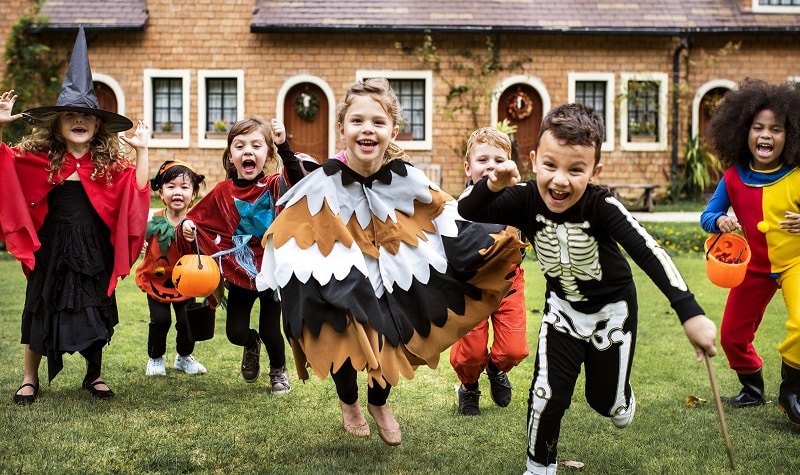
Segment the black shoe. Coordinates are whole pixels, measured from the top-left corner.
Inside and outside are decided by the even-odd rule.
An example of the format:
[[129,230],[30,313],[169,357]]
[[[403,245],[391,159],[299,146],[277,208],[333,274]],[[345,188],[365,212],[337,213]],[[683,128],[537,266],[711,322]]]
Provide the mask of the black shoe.
[[[38,383],[34,384],[30,383],[26,383],[21,385],[15,393],[13,397],[13,402],[17,404],[24,405],[31,404],[35,402],[38,396],[39,387]],[[32,387],[34,391],[32,395],[22,395],[18,394],[20,390],[26,387]]]
[[750,407],[762,405],[766,402],[762,395],[749,392],[744,387],[738,395],[731,397],[720,397],[721,401],[734,407]]
[[96,388],[97,385],[106,384],[103,380],[99,380],[92,383],[88,383],[84,382],[83,387],[89,391],[94,398],[102,400],[110,399],[114,397],[114,392],[110,388],[107,390],[100,390]]
[[781,370],[782,380],[778,401],[779,410],[786,415],[792,425],[800,429],[800,370],[791,367],[783,361]]
[[480,390],[468,390],[461,384],[458,389],[458,409],[460,414],[469,416],[480,415],[481,413],[479,407],[479,401],[481,393]]
[[257,334],[256,337],[256,344],[252,347],[244,347],[241,365],[241,374],[245,382],[252,383],[258,379],[260,372],[260,355],[261,341]]
[[486,371],[490,384],[490,388],[491,396],[496,405],[500,407],[506,407],[510,404],[512,397],[512,387],[510,382],[506,373],[501,371],[492,371],[491,364],[487,366]]

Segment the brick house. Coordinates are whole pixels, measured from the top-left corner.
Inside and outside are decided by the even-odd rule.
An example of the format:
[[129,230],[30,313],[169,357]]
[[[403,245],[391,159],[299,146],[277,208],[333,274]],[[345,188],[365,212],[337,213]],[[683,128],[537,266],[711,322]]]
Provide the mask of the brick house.
[[[86,27],[91,63],[101,105],[134,119],[142,118],[155,128],[150,150],[153,169],[166,158],[186,159],[207,175],[210,185],[223,177],[221,158],[226,141],[213,131],[215,122],[231,122],[253,113],[285,121],[293,148],[323,160],[338,149],[334,115],[335,104],[353,80],[374,76],[389,77],[404,104],[407,121],[398,140],[417,164],[426,164],[445,190],[458,195],[465,181],[462,150],[465,139],[475,127],[495,124],[506,117],[516,126],[522,171],[529,170],[528,158],[544,111],[561,102],[580,101],[593,105],[604,114],[608,132],[604,145],[602,182],[667,184],[681,164],[685,140],[702,132],[715,100],[749,75],[777,83],[800,77],[800,0],[643,0],[631,2],[570,0],[556,2],[468,0],[433,3],[422,1],[389,2],[227,0],[44,0],[40,11],[49,17],[49,26],[39,33],[42,41],[67,58],[79,23]],[[11,24],[37,4],[35,0],[3,0],[0,5],[0,48],[4,48]],[[172,124],[171,130],[158,130],[161,124]]]

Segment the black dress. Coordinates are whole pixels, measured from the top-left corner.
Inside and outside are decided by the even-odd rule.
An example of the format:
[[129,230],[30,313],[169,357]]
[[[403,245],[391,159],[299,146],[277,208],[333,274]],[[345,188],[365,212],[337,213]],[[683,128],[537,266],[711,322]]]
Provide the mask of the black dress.
[[47,356],[49,382],[63,369],[62,354],[79,352],[89,360],[90,372],[94,369],[99,377],[103,346],[110,341],[114,326],[119,322],[115,295],[108,296],[108,287],[113,266],[114,255],[109,230],[92,206],[84,189],[79,181],[65,181],[50,192],[48,198],[48,212],[38,234],[41,246],[35,253],[35,266],[28,279],[22,322],[22,344],[28,343],[32,351]]

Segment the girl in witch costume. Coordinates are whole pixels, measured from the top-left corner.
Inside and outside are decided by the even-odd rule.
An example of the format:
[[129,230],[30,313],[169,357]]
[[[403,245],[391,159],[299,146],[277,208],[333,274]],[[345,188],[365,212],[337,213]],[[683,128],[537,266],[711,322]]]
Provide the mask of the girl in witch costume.
[[[23,117],[33,122],[36,127],[16,148],[0,145],[0,238],[7,241],[8,248],[21,263],[28,280],[22,322],[22,343],[25,347],[23,384],[14,395],[14,403],[27,404],[36,401],[39,388],[38,368],[43,354],[47,356],[49,381],[63,368],[62,353],[78,352],[87,360],[87,370],[82,384],[95,398],[106,399],[115,395],[101,377],[103,347],[110,341],[118,316],[114,291],[118,279],[128,274],[142,248],[149,207],[148,166],[148,127],[140,121],[132,138],[116,135],[134,125],[127,118],[99,109],[89,66],[84,31],[80,28],[57,105],[32,109],[20,114],[11,114],[16,97],[11,90],[0,95],[0,126]],[[127,158],[120,139],[137,152],[135,164]]]
[[286,193],[278,204],[285,206],[264,237],[264,259],[257,281],[258,289],[280,289],[285,331],[291,343],[299,378],[308,379],[307,364],[320,379],[332,374],[341,408],[345,431],[357,437],[368,437],[371,431],[358,402],[357,371],[366,370],[368,382],[368,410],[375,420],[380,438],[390,446],[401,444],[401,429],[386,403],[390,392],[402,376],[411,379],[418,364],[436,367],[440,353],[494,310],[511,285],[504,278],[513,262],[519,262],[521,243],[501,226],[470,223],[459,217],[454,200],[404,159],[406,155],[394,142],[402,116],[399,102],[386,79],[375,78],[353,84],[337,108],[337,129],[346,147]]
[[147,224],[145,256],[136,271],[136,284],[146,294],[150,316],[147,350],[149,358],[146,369],[146,376],[166,376],[165,356],[167,335],[172,322],[170,307],[174,308],[176,323],[176,356],[172,368],[190,374],[203,374],[207,372],[206,368],[192,356],[195,341],[190,337],[187,322],[187,305],[195,302],[194,298],[181,295],[172,282],[172,271],[180,256],[175,240],[175,226],[184,219],[204,180],[204,175],[198,174],[188,163],[178,160],[167,160],[161,165],[150,183],[152,190],[158,192],[165,207],[155,212]]
[[[263,340],[270,360],[270,384],[272,394],[280,395],[288,393],[291,389],[285,363],[285,345],[280,326],[280,306],[272,290],[260,291],[256,289],[255,280],[263,253],[261,238],[277,213],[275,203],[282,189],[302,179],[304,171],[288,144],[284,125],[275,119],[270,122],[256,116],[240,120],[231,127],[228,136],[228,144],[223,156],[223,166],[227,174],[227,179],[219,183],[190,209],[178,232],[181,237],[177,242],[182,254],[193,252],[195,237],[202,251],[219,258],[221,272],[228,286],[226,332],[229,342],[243,347],[241,374],[246,383],[256,382],[260,372],[260,347]],[[259,331],[250,328],[250,314],[257,298],[260,302]],[[283,163],[282,173],[266,174],[262,171],[268,161],[278,160],[279,155]]]

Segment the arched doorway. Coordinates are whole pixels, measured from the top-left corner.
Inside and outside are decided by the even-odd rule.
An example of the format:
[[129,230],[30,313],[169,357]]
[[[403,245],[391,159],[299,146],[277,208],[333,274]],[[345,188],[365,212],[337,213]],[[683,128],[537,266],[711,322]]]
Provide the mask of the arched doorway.
[[508,120],[511,125],[517,125],[517,132],[511,135],[517,157],[514,157],[521,174],[526,179],[532,175],[532,171],[529,156],[534,147],[539,131],[543,114],[543,101],[538,91],[528,84],[524,83],[515,83],[508,87],[501,93],[497,105],[497,113],[498,121]]
[[104,83],[95,81],[93,85],[98,101],[100,109],[111,112],[118,113],[118,104],[116,95],[111,87],[110,87]]
[[709,132],[708,128],[710,120],[720,103],[723,97],[730,89],[723,87],[717,87],[712,89],[711,89],[704,94],[700,102],[700,107],[698,117],[698,134],[707,144]]
[[301,152],[309,155],[321,162],[328,158],[329,116],[329,105],[326,95],[319,86],[308,82],[302,82],[291,87],[285,97],[284,106],[284,122],[289,136],[292,149],[296,152]]

